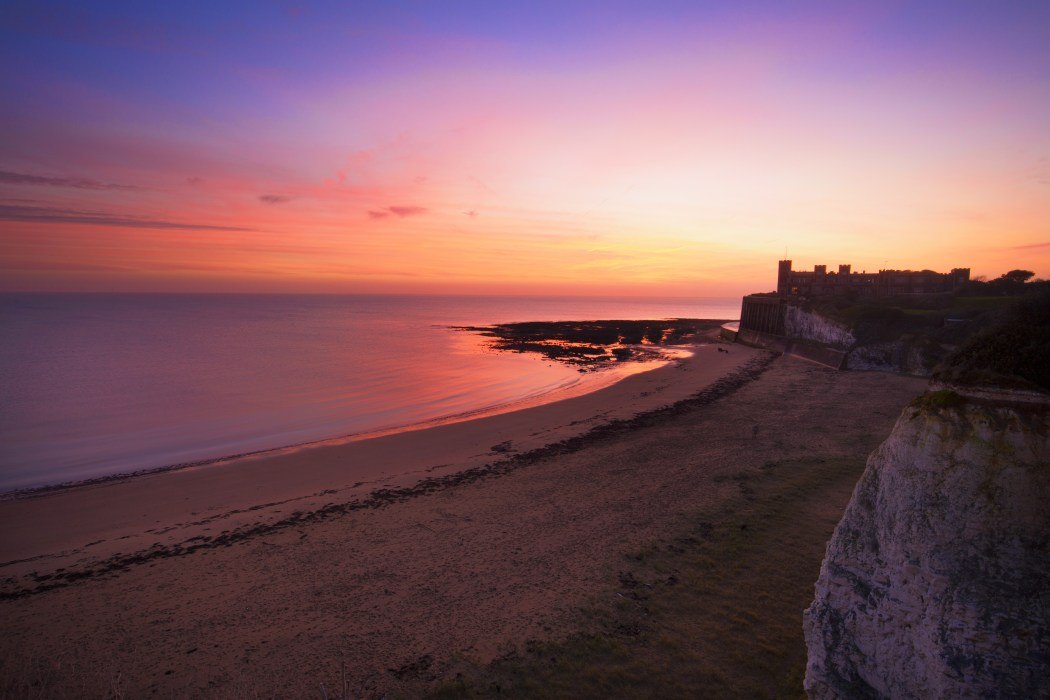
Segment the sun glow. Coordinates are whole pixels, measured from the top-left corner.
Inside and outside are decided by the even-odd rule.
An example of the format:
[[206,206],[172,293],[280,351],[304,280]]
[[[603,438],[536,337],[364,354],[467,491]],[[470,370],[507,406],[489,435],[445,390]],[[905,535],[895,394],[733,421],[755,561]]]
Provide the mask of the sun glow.
[[[23,94],[0,114],[6,137],[0,150],[0,264],[4,289],[637,293],[642,294],[733,294],[768,286],[774,261],[786,251],[797,260],[849,260],[858,269],[968,266],[987,276],[1021,265],[1050,274],[1050,142],[1050,93],[1034,67],[1050,59],[1025,13],[1001,11],[969,24],[942,17],[936,35],[910,38],[895,31],[915,19],[908,9],[848,11],[818,17],[763,5],[764,22],[745,11],[714,13],[658,7],[637,26],[587,14],[555,13],[548,28],[509,29],[505,18],[484,12],[472,19],[417,10],[409,35],[397,30],[395,15],[358,16],[329,8],[308,16],[259,11],[256,24],[219,45],[190,10],[179,24],[143,14],[89,16],[76,40],[38,17],[6,23],[4,64],[24,66],[3,76],[4,94]],[[165,40],[150,50],[136,44],[134,27],[149,27]],[[1007,43],[983,33],[988,23],[1011,27],[1015,38]],[[573,49],[561,42],[565,31],[589,38]],[[56,56],[46,69],[26,59],[50,51]],[[295,38],[309,28],[316,44],[305,48]]]

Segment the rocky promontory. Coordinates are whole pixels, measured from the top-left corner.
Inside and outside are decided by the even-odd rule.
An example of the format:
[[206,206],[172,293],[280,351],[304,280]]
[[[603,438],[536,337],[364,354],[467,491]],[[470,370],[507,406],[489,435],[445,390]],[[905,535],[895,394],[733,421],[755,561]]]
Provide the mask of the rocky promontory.
[[805,685],[810,698],[869,698],[1050,697],[1050,407],[1045,364],[1048,325],[1044,302],[1040,313],[1019,316],[961,350],[943,369],[941,382],[903,411],[888,439],[874,452],[827,549],[812,604],[803,617],[808,656]]

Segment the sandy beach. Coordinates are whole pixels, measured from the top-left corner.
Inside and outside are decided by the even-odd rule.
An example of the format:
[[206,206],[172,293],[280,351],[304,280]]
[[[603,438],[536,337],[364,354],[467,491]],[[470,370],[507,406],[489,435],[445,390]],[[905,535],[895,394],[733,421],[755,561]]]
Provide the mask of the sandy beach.
[[581,627],[580,610],[609,592],[625,554],[688,529],[698,515],[720,512],[746,489],[746,476],[791,459],[847,460],[855,468],[889,431],[905,402],[922,391],[925,381],[893,375],[837,372],[803,361],[737,346],[695,345],[693,356],[583,396],[490,417],[373,439],[257,456],[222,464],[105,482],[0,502],[0,540],[2,688],[10,694],[67,697],[122,692],[132,696],[320,695],[319,683],[345,686],[356,696],[408,692],[447,678],[462,664],[486,664],[536,639],[560,639]]

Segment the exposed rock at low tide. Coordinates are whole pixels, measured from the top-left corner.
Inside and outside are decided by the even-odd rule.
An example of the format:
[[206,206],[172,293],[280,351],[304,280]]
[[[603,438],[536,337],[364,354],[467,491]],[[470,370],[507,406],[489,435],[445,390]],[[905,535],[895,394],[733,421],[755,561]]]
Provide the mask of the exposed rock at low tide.
[[517,322],[483,326],[462,326],[455,329],[478,333],[492,339],[489,346],[497,350],[539,354],[551,360],[579,366],[581,372],[600,366],[611,361],[647,362],[665,358],[656,348],[693,342],[700,333],[717,329],[725,321],[698,319],[665,319],[648,321],[626,320]]
[[889,438],[874,452],[826,551],[813,603],[803,617],[809,657],[804,685],[811,698],[869,698],[1050,697],[1050,430],[1050,405],[1044,399],[1017,396],[1027,402],[961,396],[949,390],[929,394],[904,411]]

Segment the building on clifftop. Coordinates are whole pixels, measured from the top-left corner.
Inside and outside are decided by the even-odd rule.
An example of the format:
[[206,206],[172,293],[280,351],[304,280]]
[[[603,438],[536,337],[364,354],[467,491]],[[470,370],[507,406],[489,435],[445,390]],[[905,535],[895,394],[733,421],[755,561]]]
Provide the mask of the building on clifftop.
[[781,260],[778,264],[777,292],[747,295],[743,299],[739,325],[734,337],[737,341],[764,347],[771,347],[786,352],[790,350],[830,366],[844,366],[845,356],[855,339],[845,330],[836,328],[835,324],[806,311],[802,302],[810,298],[843,295],[857,300],[909,296],[948,294],[958,291],[968,283],[970,275],[970,268],[956,268],[947,273],[940,273],[929,270],[881,270],[876,273],[853,272],[849,264],[839,265],[837,272],[827,272],[827,265],[816,265],[812,271],[793,270],[791,260]]
[[831,295],[854,291],[859,297],[883,297],[903,295],[949,293],[957,291],[969,281],[970,268],[956,268],[947,273],[939,273],[929,270],[916,271],[906,270],[881,270],[876,273],[852,272],[849,264],[839,265],[838,272],[827,272],[827,265],[816,265],[813,271],[793,271],[791,260],[780,260],[778,270],[777,294],[783,296],[799,296],[806,297]]

